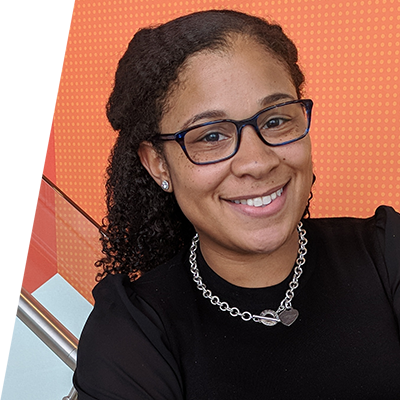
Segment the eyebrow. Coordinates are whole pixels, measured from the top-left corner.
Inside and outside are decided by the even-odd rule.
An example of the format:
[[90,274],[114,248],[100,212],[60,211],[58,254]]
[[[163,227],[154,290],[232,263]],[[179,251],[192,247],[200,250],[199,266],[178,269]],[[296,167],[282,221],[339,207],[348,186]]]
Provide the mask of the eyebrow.
[[[226,113],[221,110],[208,110],[195,115],[189,119],[184,123],[179,131],[182,131],[187,129],[196,122],[203,119],[222,119],[226,117]],[[274,93],[263,98],[258,102],[261,108],[267,107],[281,100],[286,100],[288,101],[296,99],[293,96],[287,93]]]
[[260,106],[264,108],[265,107],[271,106],[275,103],[279,101],[284,100],[289,101],[298,99],[287,93],[276,93],[265,97],[259,101]]
[[221,110],[208,110],[201,113],[197,114],[185,122],[180,130],[184,130],[187,129],[196,122],[203,119],[221,119],[226,116],[225,112]]

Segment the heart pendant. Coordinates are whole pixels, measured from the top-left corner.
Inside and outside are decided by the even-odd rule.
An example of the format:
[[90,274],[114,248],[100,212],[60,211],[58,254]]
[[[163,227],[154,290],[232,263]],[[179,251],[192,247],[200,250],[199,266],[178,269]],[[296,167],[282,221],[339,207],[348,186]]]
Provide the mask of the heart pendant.
[[279,314],[280,321],[286,326],[289,326],[293,324],[299,315],[299,312],[295,309],[291,308],[283,311]]

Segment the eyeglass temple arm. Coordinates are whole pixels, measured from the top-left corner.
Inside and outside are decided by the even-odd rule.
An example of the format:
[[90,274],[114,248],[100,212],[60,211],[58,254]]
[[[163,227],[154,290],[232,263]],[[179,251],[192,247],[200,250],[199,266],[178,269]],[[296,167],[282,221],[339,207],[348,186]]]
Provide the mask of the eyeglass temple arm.
[[160,140],[176,140],[176,135],[174,134],[160,134],[156,136],[155,139]]

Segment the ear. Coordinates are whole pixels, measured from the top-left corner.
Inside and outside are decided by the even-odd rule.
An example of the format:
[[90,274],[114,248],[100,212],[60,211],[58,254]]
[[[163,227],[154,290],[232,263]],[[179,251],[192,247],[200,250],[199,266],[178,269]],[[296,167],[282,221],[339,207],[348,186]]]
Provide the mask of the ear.
[[169,187],[168,192],[172,192],[172,185],[168,169],[165,160],[160,153],[154,147],[150,142],[145,141],[139,144],[138,154],[142,164],[158,185],[160,186],[164,179],[169,182]]

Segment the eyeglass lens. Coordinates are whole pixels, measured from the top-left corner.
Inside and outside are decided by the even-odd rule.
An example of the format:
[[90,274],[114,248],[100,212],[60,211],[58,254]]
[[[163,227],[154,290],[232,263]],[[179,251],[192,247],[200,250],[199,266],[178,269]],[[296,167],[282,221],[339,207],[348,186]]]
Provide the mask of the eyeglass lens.
[[[209,163],[218,161],[229,157],[237,151],[238,140],[239,136],[238,132],[243,126],[227,121],[223,121],[200,126],[187,132],[184,141],[187,153],[191,160],[197,163]],[[308,127],[308,119],[303,103],[292,103],[267,110],[258,115],[256,122],[258,129],[263,141],[271,145],[280,145],[297,139],[304,135]]]

